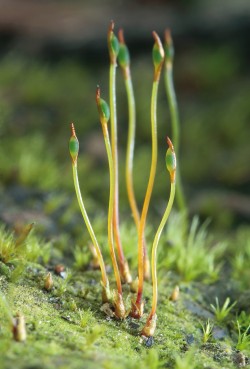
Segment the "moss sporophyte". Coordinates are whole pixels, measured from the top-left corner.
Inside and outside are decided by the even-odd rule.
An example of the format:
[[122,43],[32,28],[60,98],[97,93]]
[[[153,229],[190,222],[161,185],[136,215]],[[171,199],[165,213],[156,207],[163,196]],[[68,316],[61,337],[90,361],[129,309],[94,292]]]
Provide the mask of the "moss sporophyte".
[[[117,288],[111,293],[101,249],[99,245],[85,208],[81,194],[78,180],[77,167],[79,145],[73,122],[71,126],[71,137],[69,143],[69,149],[72,161],[73,177],[77,200],[96,253],[101,271],[102,281],[102,302],[111,304],[114,317],[124,320],[128,314],[134,318],[138,319],[142,317],[144,308],[143,291],[144,280],[150,278],[150,265],[145,238],[146,221],[156,173],[158,147],[157,128],[157,97],[160,77],[165,58],[164,49],[157,33],[153,32],[154,43],[153,48],[153,63],[154,67],[151,100],[151,123],[152,145],[152,157],[148,183],[141,213],[138,207],[135,196],[133,180],[133,166],[136,122],[135,115],[135,102],[130,67],[130,59],[129,52],[124,40],[123,31],[120,29],[118,39],[114,33],[114,23],[111,22],[108,32],[108,47],[110,59],[109,82],[109,105],[101,96],[99,85],[96,90],[96,102],[103,134],[108,159],[109,171],[109,185],[110,183],[107,229],[107,239]],[[116,96],[116,69],[117,59],[123,73],[128,103],[128,137],[126,159],[126,183],[128,198],[138,237],[138,278],[133,282],[128,264],[124,254],[120,235],[119,212],[118,164],[117,129]],[[169,215],[174,201],[175,191],[176,161],[174,146],[169,138],[167,138],[166,167],[170,174],[170,181],[171,185],[169,201],[153,241],[151,260],[152,285],[153,289],[152,307],[145,325],[141,333],[146,336],[152,336],[155,330],[157,317],[156,313],[157,303],[157,248],[161,234]],[[132,290],[136,284],[136,299],[132,298],[130,311],[126,311],[123,293],[122,283],[130,284]]]

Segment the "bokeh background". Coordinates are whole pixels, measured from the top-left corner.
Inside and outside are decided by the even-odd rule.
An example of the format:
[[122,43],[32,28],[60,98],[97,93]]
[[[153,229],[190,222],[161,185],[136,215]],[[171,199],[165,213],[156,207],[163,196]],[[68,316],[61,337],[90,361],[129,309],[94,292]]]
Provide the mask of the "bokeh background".
[[[115,32],[122,26],[131,55],[131,64],[137,107],[137,123],[135,157],[135,190],[138,202],[142,205],[148,177],[151,154],[150,102],[153,72],[152,63],[153,29],[162,37],[166,28],[171,28],[175,46],[175,82],[181,121],[181,149],[180,164],[186,197],[191,214],[199,214],[202,219],[212,217],[212,226],[225,232],[249,222],[250,212],[249,160],[250,156],[250,73],[249,66],[250,4],[248,0],[229,1],[206,0],[171,0],[103,1],[57,0],[0,0],[0,221],[12,226],[34,221],[49,234],[55,234],[63,229],[70,233],[79,219],[79,213],[75,199],[68,147],[70,133],[69,122],[74,121],[80,143],[79,176],[86,205],[91,216],[104,216],[108,201],[109,180],[106,154],[95,103],[95,91],[97,83],[101,86],[104,99],[108,99],[108,75],[109,63],[106,38],[110,19],[115,20]],[[164,85],[162,79],[159,91],[158,123],[159,127],[159,158],[156,183],[150,210],[150,220],[159,219],[168,197],[169,182],[164,163],[166,134],[171,137],[170,119]],[[121,71],[117,70],[117,95],[119,131],[120,183],[121,218],[127,219],[131,217],[127,200],[124,179],[125,152],[127,132],[127,102]]]

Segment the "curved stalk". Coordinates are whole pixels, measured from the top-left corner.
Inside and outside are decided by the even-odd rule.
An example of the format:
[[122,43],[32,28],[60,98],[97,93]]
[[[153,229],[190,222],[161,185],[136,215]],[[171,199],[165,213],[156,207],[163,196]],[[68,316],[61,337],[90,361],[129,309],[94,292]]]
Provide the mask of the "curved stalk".
[[[169,30],[165,30],[165,51],[166,55],[165,62],[165,70],[164,74],[165,86],[166,91],[169,105],[170,113],[173,142],[177,158],[179,158],[180,130],[180,126],[178,108],[173,79],[173,68],[174,50],[171,35]],[[180,170],[178,166],[177,171],[178,172],[176,186],[176,198],[179,209],[183,212],[184,216],[187,217],[187,208],[180,174]],[[185,223],[187,220],[185,219]]]
[[[122,28],[120,29],[118,35],[119,40],[120,44],[120,48],[118,57],[119,63],[122,69],[127,97],[128,105],[128,136],[127,140],[126,161],[126,185],[128,197],[129,202],[133,218],[137,229],[138,236],[139,238],[139,232],[140,216],[137,204],[135,197],[134,189],[133,176],[133,167],[134,151],[135,141],[136,119],[136,114],[134,93],[132,80],[131,76],[130,65],[130,58],[128,49],[125,43],[124,37]],[[148,254],[145,239],[144,240],[144,278],[149,279],[150,275]]]
[[153,35],[155,39],[155,43],[153,51],[153,57],[155,69],[151,100],[151,120],[152,142],[152,155],[150,172],[148,184],[145,197],[140,220],[139,228],[138,251],[138,276],[139,280],[136,301],[132,303],[131,316],[138,319],[142,316],[143,312],[143,305],[142,296],[143,292],[144,272],[144,249],[143,244],[145,227],[146,223],[146,219],[153,188],[156,170],[158,146],[157,139],[157,98],[160,74],[164,58],[164,52],[158,35],[154,31]]
[[109,200],[108,221],[108,237],[110,248],[110,252],[114,269],[115,276],[117,287],[118,293],[122,295],[122,288],[120,276],[114,249],[113,234],[113,226],[112,222],[113,216],[114,192],[114,185],[113,166],[113,162],[111,149],[108,132],[107,126],[106,124],[102,124],[104,140],[108,158],[109,165],[110,171],[109,169],[110,175],[110,193]]
[[151,261],[152,275],[153,295],[152,302],[152,308],[151,315],[154,315],[156,311],[157,305],[157,276],[156,269],[157,271],[156,264],[157,261],[156,256],[157,248],[162,231],[165,225],[171,211],[175,195],[175,183],[171,183],[171,188],[169,200],[168,204],[158,229],[155,236],[152,249],[152,257]]
[[75,190],[78,202],[83,218],[96,251],[97,256],[98,258],[101,271],[103,292],[102,293],[102,302],[108,302],[110,297],[109,284],[108,278],[106,272],[105,266],[100,248],[93,229],[89,219],[83,202],[79,184],[77,168],[77,160],[79,145],[75,132],[74,126],[72,122],[71,127],[71,132],[72,134],[69,145],[72,162],[73,177]]
[[108,240],[110,253],[115,276],[116,283],[117,287],[117,293],[114,299],[115,315],[119,318],[124,318],[126,314],[122,296],[122,287],[120,275],[115,253],[114,247],[113,232],[113,222],[114,200],[114,173],[112,153],[109,137],[107,123],[109,119],[109,111],[108,106],[104,100],[100,98],[100,89],[98,86],[96,93],[96,100],[99,112],[100,120],[102,128],[106,150],[108,158],[110,179],[110,192],[109,197],[108,220]]
[[145,326],[142,331],[142,334],[148,336],[153,336],[156,325],[156,321],[157,317],[156,313],[158,297],[157,271],[157,249],[160,237],[163,229],[169,216],[173,203],[175,195],[175,184],[171,182],[171,189],[170,196],[168,204],[156,234],[154,240],[152,248],[151,271],[152,269],[152,285],[153,289],[152,306],[151,311],[148,318]]
[[133,161],[134,155],[135,133],[135,105],[133,87],[131,78],[127,78],[125,81],[125,85],[127,94],[128,102],[129,119],[128,136],[127,144],[126,161],[126,182],[128,197],[132,213],[137,229],[139,231],[139,227],[140,217],[139,212],[136,201],[134,192],[133,179]]
[[116,102],[116,65],[117,57],[119,50],[119,44],[117,39],[113,32],[114,24],[115,23],[111,22],[110,27],[108,34],[108,42],[110,58],[109,87],[110,85],[110,110],[111,132],[111,143],[112,153],[114,172],[114,200],[113,223],[113,229],[115,241],[117,249],[120,270],[123,281],[127,283],[131,283],[132,279],[126,258],[125,258],[122,246],[119,228],[119,184],[118,161],[117,138],[117,125]]
[[146,324],[142,330],[142,334],[148,336],[153,336],[156,326],[157,315],[156,314],[158,296],[157,273],[157,249],[161,234],[171,211],[173,205],[175,194],[175,180],[176,164],[176,160],[174,151],[173,146],[170,140],[168,138],[169,147],[171,147],[167,150],[166,159],[168,169],[170,172],[171,185],[170,194],[166,209],[154,238],[152,249],[151,267],[152,273],[152,285],[153,289],[152,306],[151,311],[148,317]]

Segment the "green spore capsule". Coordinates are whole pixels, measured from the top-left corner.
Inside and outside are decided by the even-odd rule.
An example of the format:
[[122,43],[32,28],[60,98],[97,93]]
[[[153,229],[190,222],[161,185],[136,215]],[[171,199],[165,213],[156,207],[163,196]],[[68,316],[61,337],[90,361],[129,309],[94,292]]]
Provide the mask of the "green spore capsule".
[[100,97],[101,93],[100,88],[101,87],[97,86],[96,93],[96,101],[98,109],[100,120],[102,124],[108,122],[110,118],[110,111],[109,106],[105,100]]
[[118,55],[120,46],[119,42],[113,31],[114,29],[114,23],[115,22],[111,21],[108,33],[108,43],[109,51],[110,55],[111,63],[114,64],[116,63],[116,59]]
[[164,60],[164,50],[161,42],[159,37],[156,32],[153,32],[153,36],[155,40],[155,43],[153,47],[152,58],[153,56],[153,62],[156,69],[158,69],[162,64]]
[[117,38],[114,34],[111,35],[110,44],[113,54],[117,57],[118,55],[120,46],[119,42]]
[[110,117],[110,110],[108,105],[106,101],[102,99],[100,99],[99,106],[99,113],[101,114],[101,118],[107,122],[109,121]]
[[168,150],[167,148],[166,156],[165,161],[166,159],[166,164],[167,170],[168,170],[170,174],[172,184],[174,182],[175,182],[176,163],[176,156],[175,154],[173,145],[170,139],[167,136],[167,142],[169,146]]
[[124,68],[128,67],[130,64],[130,57],[128,49],[126,45],[122,43],[120,43],[120,47],[118,56],[118,60],[121,67]]
[[176,169],[176,159],[175,154],[170,150],[172,149],[168,149],[166,153],[166,166],[168,171],[171,172]]
[[76,136],[75,131],[74,125],[72,122],[71,127],[72,136],[70,137],[69,144],[69,150],[72,160],[73,163],[76,163],[79,151],[79,142]]

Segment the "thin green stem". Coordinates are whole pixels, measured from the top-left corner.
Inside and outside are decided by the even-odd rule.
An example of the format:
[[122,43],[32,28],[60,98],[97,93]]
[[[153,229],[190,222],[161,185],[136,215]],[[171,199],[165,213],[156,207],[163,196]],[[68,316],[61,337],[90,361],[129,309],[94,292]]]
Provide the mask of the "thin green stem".
[[[180,129],[178,109],[177,101],[174,87],[173,78],[173,72],[172,61],[166,61],[165,66],[165,74],[164,72],[165,79],[165,87],[167,95],[169,105],[171,121],[172,133],[173,139],[173,143],[175,148],[177,159],[179,159],[179,148],[180,140],[179,135]],[[176,198],[178,205],[179,209],[184,213],[185,217],[187,216],[187,208],[182,185],[179,167],[178,165],[177,171],[176,194]]]
[[[79,184],[77,169],[77,161],[73,162],[72,161],[73,176],[74,184],[78,202],[81,212],[85,222],[87,228],[94,246],[97,254],[100,266],[102,277],[102,281],[103,287],[107,293],[108,296],[109,292],[109,283],[108,278],[106,272],[105,266],[100,248],[94,232],[87,214],[82,198],[80,189]],[[106,300],[105,298],[104,296],[104,300]]]
[[135,134],[135,124],[136,120],[135,113],[135,102],[132,81],[130,76],[125,79],[125,84],[128,102],[129,123],[128,128],[127,150],[126,155],[126,181],[128,196],[129,201],[133,217],[138,231],[139,231],[139,227],[140,217],[138,207],[136,201],[134,192],[133,179],[133,160],[134,156]]
[[118,161],[117,138],[117,125],[116,102],[116,63],[110,63],[110,75],[109,79],[110,89],[110,110],[111,132],[111,144],[113,161],[114,175],[114,201],[113,224],[113,228],[116,245],[117,249],[118,257],[122,278],[125,282],[130,283],[132,280],[128,266],[128,264],[125,258],[122,246],[120,234],[119,229],[119,184]]
[[[127,73],[124,73],[125,79],[125,84],[128,102],[129,122],[128,127],[127,153],[126,151],[126,182],[128,197],[132,213],[135,223],[137,229],[138,237],[139,237],[140,216],[134,192],[133,177],[133,160],[134,156],[135,134],[136,121],[135,114],[135,102],[132,81],[130,74],[129,68],[127,68]],[[143,243],[144,251],[144,278],[149,279],[150,270],[149,269],[149,263],[145,237]]]
[[103,134],[108,158],[109,165],[110,181],[110,194],[109,198],[108,221],[108,237],[110,252],[111,257],[114,270],[115,277],[117,286],[117,290],[120,295],[122,295],[122,288],[120,276],[116,258],[114,249],[113,230],[113,221],[114,199],[114,173],[112,153],[109,137],[108,131],[106,123],[102,123]]
[[157,315],[156,314],[158,294],[157,275],[157,249],[161,234],[171,211],[173,205],[175,194],[175,189],[176,167],[176,158],[174,148],[171,141],[167,136],[167,142],[169,147],[166,153],[166,167],[170,174],[170,178],[171,186],[169,199],[164,213],[161,221],[154,238],[152,249],[151,265],[152,275],[153,294],[152,299],[152,308],[147,320],[146,324],[142,330],[142,334],[148,336],[153,336],[156,326]]
[[154,70],[154,76],[151,99],[151,118],[152,152],[151,165],[149,179],[145,197],[141,215],[139,227],[138,246],[138,286],[137,297],[135,302],[132,301],[132,307],[130,315],[136,318],[140,318],[143,313],[143,303],[142,299],[144,278],[144,234],[148,209],[152,193],[156,171],[158,146],[157,139],[157,99],[160,75],[164,59],[164,51],[159,37],[155,31],[153,31],[153,36],[155,41],[152,54],[153,58]]
[[167,220],[171,211],[173,205],[175,194],[175,183],[171,183],[171,187],[169,200],[165,211],[160,224],[154,238],[152,249],[151,267],[152,273],[152,282],[153,290],[152,305],[152,309],[150,314],[151,318],[156,312],[157,304],[158,293],[157,280],[157,249],[160,237]]
[[141,303],[143,291],[144,271],[144,234],[146,222],[147,214],[152,193],[156,171],[158,146],[157,139],[157,113],[156,115],[157,107],[157,98],[159,82],[159,79],[154,80],[153,84],[151,100],[151,119],[152,141],[152,155],[150,173],[148,184],[142,211],[140,221],[139,229],[138,250],[138,276],[139,280],[137,296],[135,304],[139,310]]
[[165,83],[167,95],[169,103],[170,113],[171,117],[172,129],[173,144],[175,148],[176,153],[180,152],[179,151],[179,130],[180,132],[179,123],[179,118],[177,102],[174,86],[173,79],[173,69],[172,67],[169,63],[165,68]]
[[[135,103],[133,87],[131,74],[130,67],[130,58],[129,51],[125,43],[124,37],[122,29],[119,29],[118,36],[120,44],[118,57],[119,63],[122,70],[124,79],[128,103],[128,135],[126,157],[126,183],[128,198],[131,210],[135,223],[137,230],[138,236],[139,238],[139,231],[140,215],[136,201],[135,197],[133,179],[133,160],[134,156],[135,136],[136,122]],[[145,239],[144,240],[144,278],[149,280],[150,276],[150,263],[149,263]]]

